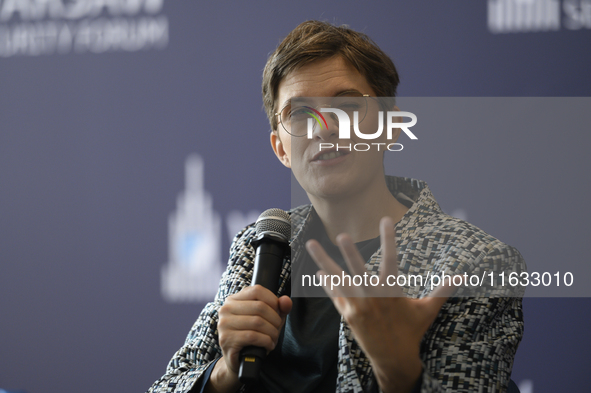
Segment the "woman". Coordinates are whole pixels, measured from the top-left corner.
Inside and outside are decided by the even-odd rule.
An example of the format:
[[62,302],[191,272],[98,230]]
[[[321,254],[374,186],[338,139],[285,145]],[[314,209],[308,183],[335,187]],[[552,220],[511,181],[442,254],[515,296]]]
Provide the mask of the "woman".
[[[290,211],[292,223],[291,256],[285,258],[278,296],[260,286],[249,286],[252,273],[254,227],[250,226],[238,234],[232,245],[228,268],[223,276],[216,299],[205,307],[183,346],[172,359],[166,375],[153,385],[151,392],[178,391],[232,392],[240,390],[260,392],[371,391],[396,392],[427,391],[504,391],[509,383],[513,358],[523,332],[521,297],[504,298],[493,287],[490,298],[449,297],[456,289],[452,284],[434,289],[425,283],[413,286],[324,286],[329,298],[290,297],[302,273],[319,267],[324,275],[341,275],[343,269],[354,275],[377,275],[383,285],[388,276],[413,273],[422,277],[430,275],[476,273],[497,269],[519,271],[526,268],[519,252],[473,226],[443,213],[424,182],[385,176],[383,166],[384,149],[373,148],[365,151],[319,147],[339,144],[338,120],[330,115],[324,126],[315,126],[309,138],[294,129],[299,97],[323,97],[320,102],[340,96],[365,101],[368,107],[377,103],[376,97],[394,97],[399,80],[394,64],[368,37],[344,27],[336,27],[324,22],[308,21],[294,29],[269,58],[263,76],[263,102],[272,127],[270,144],[281,163],[291,169],[312,203]],[[238,353],[247,345],[263,346],[269,353],[257,385],[242,386],[238,380]],[[371,116],[363,120],[364,127],[375,130],[379,119]],[[396,132],[389,141],[383,133],[378,142],[396,142]],[[350,142],[362,141],[355,134]]]

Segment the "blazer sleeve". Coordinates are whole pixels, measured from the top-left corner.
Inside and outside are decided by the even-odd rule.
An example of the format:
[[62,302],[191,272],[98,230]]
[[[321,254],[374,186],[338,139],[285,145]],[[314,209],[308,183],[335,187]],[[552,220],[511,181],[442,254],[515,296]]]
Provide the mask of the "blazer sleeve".
[[[455,297],[448,300],[421,342],[421,353],[424,369],[422,380],[421,392],[505,392],[510,380],[514,357],[523,335],[524,325],[522,307],[522,293],[519,289],[515,297]],[[482,261],[479,267],[502,266],[507,271],[525,271],[526,267],[522,257],[517,250],[509,246],[492,250]],[[498,293],[508,293],[500,288]]]
[[220,357],[222,353],[219,344],[217,327],[218,321],[218,312],[227,297],[239,291],[251,283],[254,254],[250,241],[254,233],[254,227],[250,225],[237,234],[231,245],[228,266],[221,279],[217,293],[213,301],[207,304],[201,312],[186,338],[184,345],[176,352],[170,361],[164,375],[149,388],[148,393],[185,393],[190,391],[196,382],[213,362]]

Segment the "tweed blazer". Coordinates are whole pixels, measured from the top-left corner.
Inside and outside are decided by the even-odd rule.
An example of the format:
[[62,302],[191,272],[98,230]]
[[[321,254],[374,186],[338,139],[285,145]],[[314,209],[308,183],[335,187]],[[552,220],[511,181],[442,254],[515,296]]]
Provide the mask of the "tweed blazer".
[[[522,305],[520,296],[506,297],[504,292],[495,293],[493,288],[488,297],[452,297],[445,303],[436,319],[422,339],[420,350],[423,367],[421,392],[504,392],[510,379],[514,356],[523,333]],[[399,273],[425,275],[445,272],[449,274],[477,273],[491,267],[497,270],[524,272],[525,264],[519,252],[472,225],[443,213],[426,184],[418,180],[387,176],[386,181],[391,192],[398,200],[412,202],[410,209],[396,225]],[[188,392],[203,373],[221,354],[217,331],[218,311],[227,297],[250,285],[253,270],[254,250],[250,243],[255,234],[254,226],[250,225],[236,235],[231,246],[228,266],[221,279],[217,295],[202,311],[187,337],[185,343],[173,356],[164,375],[149,389],[149,393]],[[335,392],[369,392],[377,388],[369,361],[355,340],[346,322],[341,318],[339,334],[338,373]],[[303,240],[311,218],[311,205],[305,205],[290,211],[292,223],[291,256],[286,256],[280,277],[279,295],[286,294],[291,274],[291,258],[298,259],[304,251]],[[402,288],[407,297],[419,298],[430,294],[430,285]],[[365,265],[372,275],[378,272],[381,256],[380,248]]]

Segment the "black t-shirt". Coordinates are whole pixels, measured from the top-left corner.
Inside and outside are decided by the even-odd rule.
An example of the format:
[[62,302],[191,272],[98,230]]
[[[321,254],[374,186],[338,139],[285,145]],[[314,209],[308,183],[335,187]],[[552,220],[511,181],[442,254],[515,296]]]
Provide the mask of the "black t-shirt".
[[[335,391],[338,371],[337,366],[339,347],[338,343],[340,322],[341,318],[329,297],[294,297],[292,310],[287,318],[276,347],[269,355],[263,364],[259,382],[248,389],[249,391],[266,393],[285,392],[299,393],[310,392],[326,392]],[[321,243],[329,256],[347,272],[348,270],[339,249],[330,240],[319,218],[314,217],[319,224],[312,227],[308,233],[307,239],[316,239]],[[292,279],[306,273],[313,276],[320,269],[306,252],[304,257],[292,264]],[[356,244],[364,260],[368,260],[379,249],[380,241],[378,237]],[[316,287],[306,295],[317,296],[325,293],[321,287]]]

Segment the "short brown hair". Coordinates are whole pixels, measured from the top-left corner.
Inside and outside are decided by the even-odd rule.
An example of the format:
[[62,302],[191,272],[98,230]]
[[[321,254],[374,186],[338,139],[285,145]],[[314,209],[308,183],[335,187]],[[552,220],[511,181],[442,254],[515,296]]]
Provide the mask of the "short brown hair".
[[279,82],[291,72],[315,60],[329,58],[339,54],[345,59],[366,78],[369,84],[379,97],[394,97],[399,83],[398,73],[392,61],[367,35],[354,31],[345,25],[337,26],[324,22],[311,20],[304,22],[298,26],[284,39],[270,56],[266,64],[263,74],[262,90],[264,107],[273,131],[277,128],[277,120],[275,115],[275,103]]

